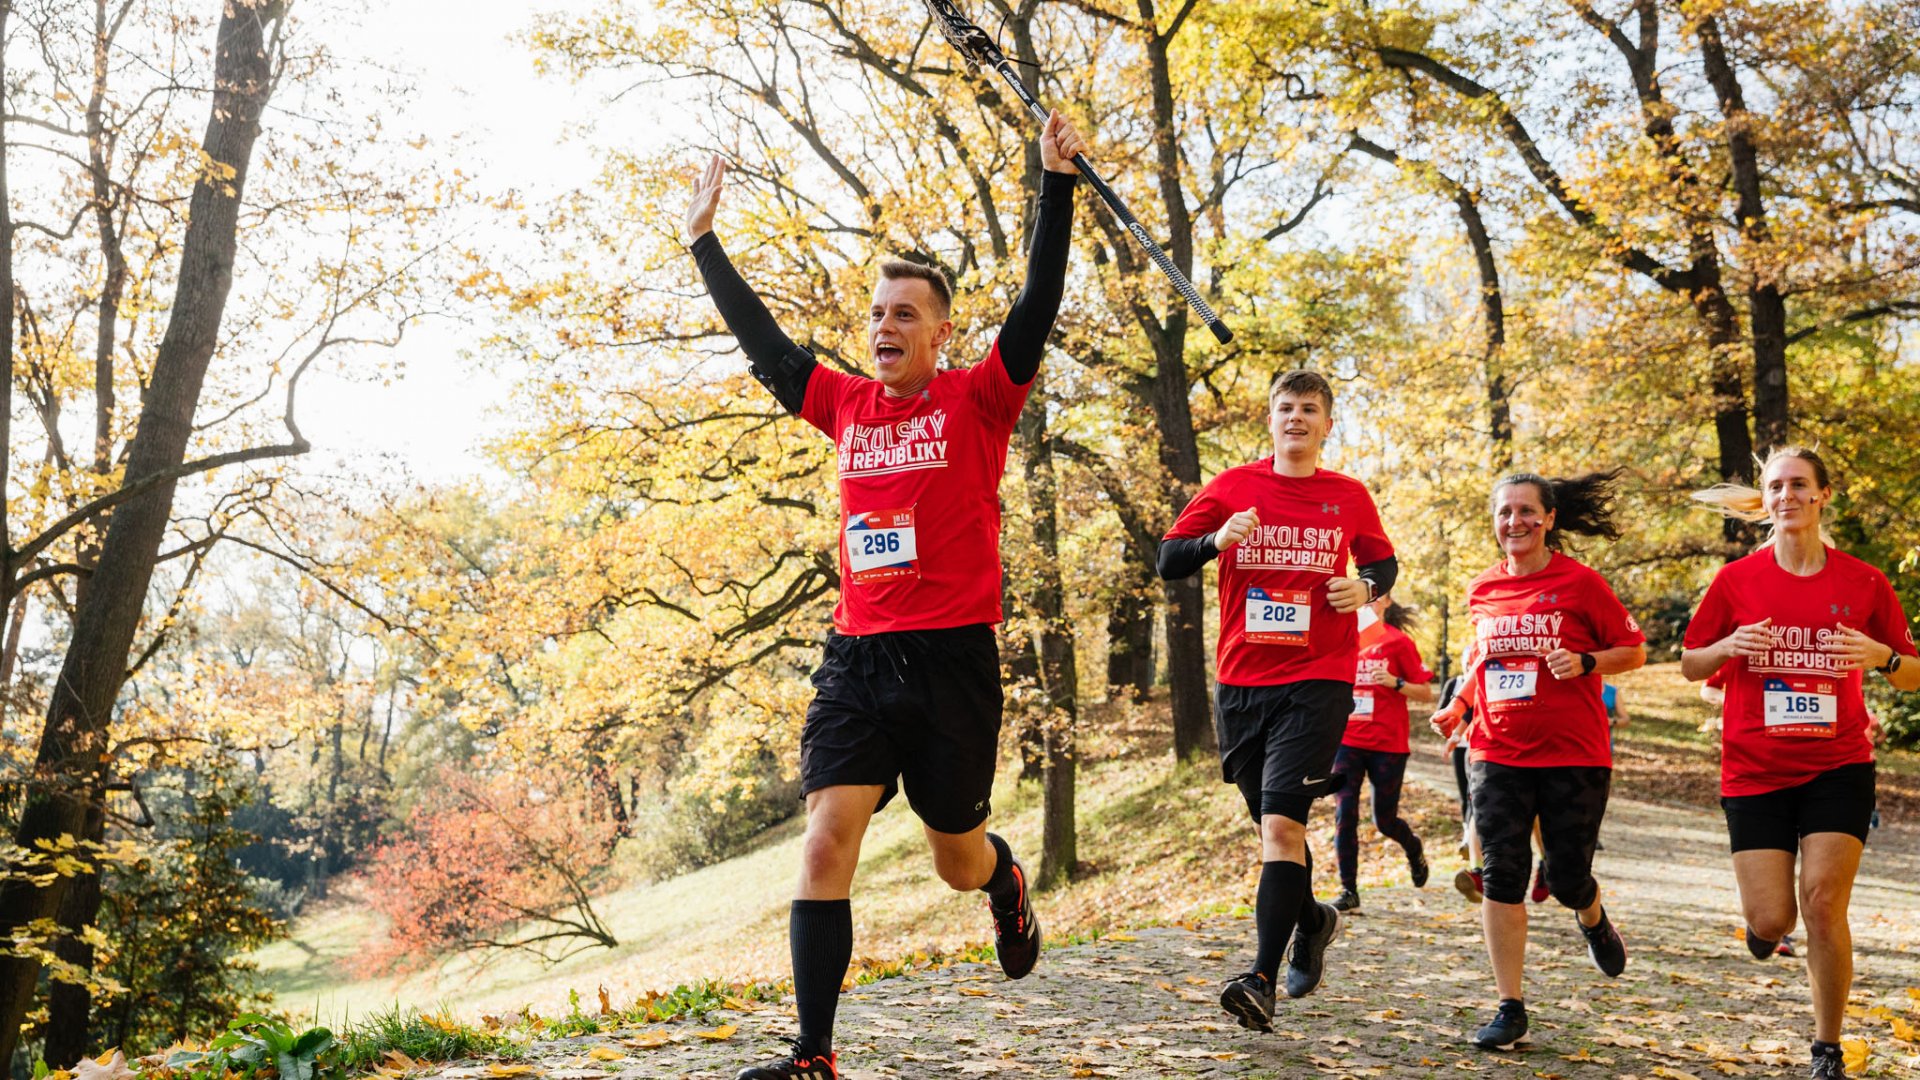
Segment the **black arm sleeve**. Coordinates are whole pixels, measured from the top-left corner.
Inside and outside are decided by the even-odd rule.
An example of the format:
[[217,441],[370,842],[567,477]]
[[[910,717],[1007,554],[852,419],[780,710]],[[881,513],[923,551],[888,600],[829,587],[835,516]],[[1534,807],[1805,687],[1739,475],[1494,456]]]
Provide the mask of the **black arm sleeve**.
[[1387,595],[1397,580],[1398,567],[1397,558],[1392,555],[1384,559],[1359,566],[1356,575],[1358,579],[1369,581],[1372,585],[1372,595],[1376,598]]
[[804,402],[807,385],[817,364],[810,351],[792,341],[778,326],[769,311],[732,265],[715,234],[711,230],[694,241],[691,249],[713,302],[749,359],[751,373],[791,413],[798,414]]
[[1013,384],[1023,386],[1033,381],[1061,302],[1068,259],[1077,174],[1045,172],[1029,251],[1026,281],[1009,312],[998,339],[1001,358]]
[[1201,537],[1185,538],[1167,538],[1162,541],[1158,550],[1156,571],[1163,580],[1182,580],[1201,570],[1206,564],[1219,556],[1220,552],[1214,545],[1212,533]]

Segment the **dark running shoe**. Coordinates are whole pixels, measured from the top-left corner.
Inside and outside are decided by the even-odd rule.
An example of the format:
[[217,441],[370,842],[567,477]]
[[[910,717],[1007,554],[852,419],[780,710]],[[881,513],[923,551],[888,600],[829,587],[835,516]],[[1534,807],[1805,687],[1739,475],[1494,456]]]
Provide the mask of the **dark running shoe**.
[[1339,911],[1345,912],[1358,910],[1362,904],[1356,888],[1349,887],[1343,889],[1338,898],[1334,901],[1332,906]]
[[1771,958],[1786,939],[1785,937],[1778,942],[1760,937],[1749,927],[1744,930],[1744,938],[1751,955],[1757,960],[1765,961]]
[[783,1058],[742,1069],[736,1076],[736,1080],[840,1080],[834,1053],[819,1054],[806,1052],[800,1039],[786,1039],[792,1052]]
[[1249,972],[1229,982],[1223,990],[1220,999],[1221,1006],[1238,1021],[1243,1028],[1270,1033],[1275,1000],[1272,983],[1260,972]]
[[1407,856],[1412,882],[1416,888],[1424,888],[1430,877],[1430,867],[1424,855],[1424,844],[1415,836],[1413,845],[1407,852]]
[[1576,914],[1576,922],[1587,942],[1590,959],[1597,970],[1609,977],[1618,977],[1626,967],[1627,955],[1623,940],[1602,908],[1599,921],[1594,927],[1588,927],[1579,923]]
[[1480,904],[1484,898],[1481,870],[1476,869],[1462,869],[1454,876],[1454,886],[1471,904]]
[[1537,865],[1530,893],[1530,898],[1533,903],[1542,903],[1549,897],[1550,893],[1546,878],[1545,860],[1543,860]]
[[1475,1045],[1483,1049],[1494,1050],[1509,1050],[1527,1034],[1528,1023],[1526,1010],[1523,1001],[1508,999],[1502,1001],[1494,1018],[1478,1030],[1472,1040]]
[[1012,871],[1019,885],[1019,903],[1011,909],[1003,910],[989,902],[988,906],[994,922],[996,953],[1004,973],[1011,979],[1021,979],[1033,970],[1041,950],[1041,933],[1033,908],[1024,868],[1017,858],[1013,860]]
[[1844,1080],[1846,1074],[1843,1055],[1837,1051],[1825,1053],[1816,1050],[1812,1056],[1809,1074],[1810,1080]]
[[1296,928],[1291,944],[1285,983],[1286,994],[1291,998],[1302,998],[1312,993],[1321,982],[1324,972],[1324,961],[1327,948],[1338,935],[1341,927],[1342,913],[1332,905],[1315,901],[1320,909],[1322,917],[1319,932],[1308,933]]

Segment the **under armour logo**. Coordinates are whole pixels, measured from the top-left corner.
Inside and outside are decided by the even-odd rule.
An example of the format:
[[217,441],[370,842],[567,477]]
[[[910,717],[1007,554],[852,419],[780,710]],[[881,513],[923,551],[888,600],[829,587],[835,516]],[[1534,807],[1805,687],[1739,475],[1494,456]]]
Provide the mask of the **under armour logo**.
[[1322,508],[1323,514],[1331,514],[1338,515],[1341,511],[1341,507],[1337,504],[1323,503]]
[[1846,617],[1851,617],[1851,605],[1830,604],[1830,613]]
[[1543,593],[1536,596],[1535,603],[1542,604],[1557,604],[1559,600],[1559,593]]

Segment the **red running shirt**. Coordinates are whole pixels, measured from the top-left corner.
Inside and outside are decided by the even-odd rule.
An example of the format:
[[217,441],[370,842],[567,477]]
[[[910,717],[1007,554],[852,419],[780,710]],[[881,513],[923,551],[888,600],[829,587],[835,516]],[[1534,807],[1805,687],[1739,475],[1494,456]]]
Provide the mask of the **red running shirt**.
[[1521,576],[1510,575],[1503,559],[1469,585],[1468,604],[1475,635],[1473,650],[1476,720],[1469,735],[1470,758],[1515,767],[1612,766],[1608,721],[1602,697],[1602,678],[1596,674],[1561,680],[1553,677],[1543,658],[1558,648],[1580,653],[1644,644],[1641,629],[1599,573],[1557,551],[1541,571]]
[[1285,477],[1274,472],[1272,456],[1220,473],[1185,507],[1166,538],[1197,538],[1217,531],[1233,514],[1254,507],[1261,524],[1248,539],[1220,554],[1220,626],[1216,676],[1220,683],[1236,686],[1276,685],[1317,679],[1351,682],[1356,668],[1357,616],[1334,612],[1327,598],[1327,581],[1347,574],[1349,558],[1364,565],[1394,555],[1371,496],[1361,483],[1343,474],[1319,469],[1311,477]]
[[1863,671],[1838,672],[1822,646],[1841,625],[1855,628],[1910,658],[1917,654],[1902,606],[1884,574],[1869,564],[1829,547],[1825,566],[1813,576],[1795,576],[1780,568],[1769,547],[1720,568],[1687,628],[1683,643],[1688,649],[1709,647],[1741,626],[1772,618],[1773,647],[1764,661],[1736,657],[1715,673],[1727,675],[1723,717],[1721,793],[1726,796],[1756,795],[1804,783],[1833,768],[1873,760],[1862,691]]
[[811,374],[800,416],[835,441],[840,502],[840,596],[834,612],[834,628],[847,636],[1001,622],[1000,510],[998,492],[1012,431],[1029,389],[1012,383],[995,344],[984,361],[970,368],[941,370],[922,393],[903,399],[888,396],[881,382],[820,367]]
[[1372,671],[1383,671],[1413,685],[1433,682],[1434,674],[1426,668],[1412,639],[1401,631],[1378,620],[1359,633],[1357,671],[1354,686],[1354,711],[1349,717],[1342,744],[1351,748],[1396,753],[1409,753],[1409,710],[1406,697],[1391,686],[1374,685],[1364,677]]

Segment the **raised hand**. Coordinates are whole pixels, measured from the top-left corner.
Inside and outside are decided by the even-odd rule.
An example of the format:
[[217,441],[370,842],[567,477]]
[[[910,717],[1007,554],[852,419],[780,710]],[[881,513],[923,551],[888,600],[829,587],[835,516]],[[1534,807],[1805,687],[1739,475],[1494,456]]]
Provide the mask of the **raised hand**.
[[1088,146],[1076,128],[1057,110],[1050,112],[1041,134],[1040,143],[1043,165],[1047,171],[1062,173],[1074,173],[1077,167],[1072,163],[1073,157],[1086,151]]
[[715,152],[702,172],[694,187],[692,197],[685,213],[684,224],[685,241],[690,244],[711,230],[726,173],[725,160]]
[[1236,513],[1214,534],[1213,543],[1217,550],[1223,551],[1228,547],[1244,540],[1259,524],[1259,517],[1256,509],[1250,507],[1246,510]]
[[1861,631],[1841,624],[1835,635],[1822,646],[1823,650],[1838,659],[1842,670],[1849,670],[1872,667],[1877,668],[1889,662],[1894,650]]
[[1740,626],[1723,641],[1727,645],[1730,656],[1743,657],[1750,659],[1766,659],[1773,643],[1770,628],[1772,621],[1770,617],[1757,623]]

